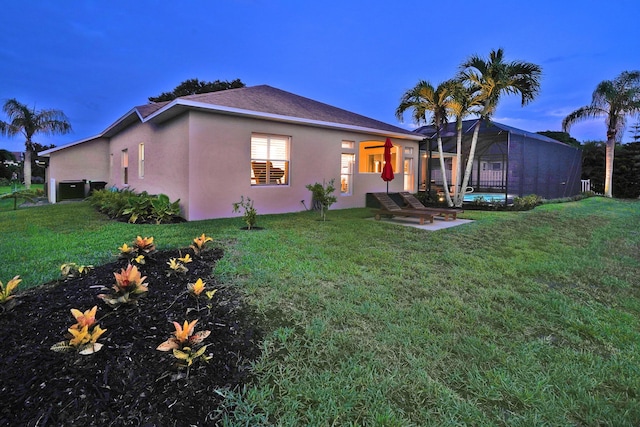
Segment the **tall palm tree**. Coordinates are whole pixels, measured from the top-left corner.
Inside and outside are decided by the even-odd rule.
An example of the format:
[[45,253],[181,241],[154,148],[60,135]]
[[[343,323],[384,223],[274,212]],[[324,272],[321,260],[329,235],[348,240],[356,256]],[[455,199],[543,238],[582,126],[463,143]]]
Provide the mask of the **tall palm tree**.
[[462,207],[464,195],[460,188],[461,180],[461,175],[459,169],[462,164],[462,141],[463,131],[462,126],[464,118],[468,115],[472,113],[473,109],[479,105],[479,99],[477,95],[477,91],[474,87],[469,88],[464,86],[463,82],[459,79],[452,79],[445,82],[450,93],[448,107],[451,115],[455,118],[456,124],[456,163],[458,166],[458,170],[455,176],[453,202],[453,206]]
[[468,185],[474,160],[480,126],[482,121],[489,120],[495,112],[501,96],[505,94],[520,94],[522,107],[534,100],[540,89],[540,82],[542,71],[540,66],[532,63],[521,61],[505,62],[504,53],[502,49],[490,51],[488,59],[473,55],[462,64],[459,77],[481,102],[475,112],[480,116],[474,127],[470,151],[461,188],[462,198]]
[[412,118],[416,124],[428,123],[434,126],[436,132],[445,196],[449,206],[453,205],[448,187],[444,161],[442,141],[440,131],[443,125],[446,124],[450,109],[451,94],[450,87],[447,82],[442,83],[435,87],[428,81],[420,80],[415,87],[406,91],[401,98],[400,104],[396,110],[396,117],[402,122],[405,111],[411,109],[413,113]]
[[566,133],[574,123],[591,118],[604,117],[607,128],[607,139],[606,144],[604,192],[606,197],[612,197],[613,167],[615,147],[616,142],[622,138],[627,116],[640,112],[640,71],[625,71],[613,80],[606,80],[599,83],[592,95],[591,104],[580,108],[569,114],[562,122],[563,129]]
[[14,136],[21,133],[25,138],[24,178],[26,188],[29,189],[31,184],[31,160],[34,147],[33,136],[38,133],[48,135],[65,134],[71,131],[71,126],[67,118],[61,110],[50,109],[36,111],[35,108],[30,108],[14,99],[9,99],[4,103],[3,110],[9,119],[8,123],[0,120],[0,134],[10,136]]

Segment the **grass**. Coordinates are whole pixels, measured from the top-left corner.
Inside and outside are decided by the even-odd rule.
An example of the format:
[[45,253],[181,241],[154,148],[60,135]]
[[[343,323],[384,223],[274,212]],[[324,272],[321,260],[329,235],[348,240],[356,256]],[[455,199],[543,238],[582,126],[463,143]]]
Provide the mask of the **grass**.
[[640,203],[594,198],[578,202],[543,205],[530,212],[468,212],[464,216],[476,222],[434,233],[365,219],[371,216],[369,209],[330,211],[327,222],[321,222],[313,212],[258,217],[261,231],[243,232],[240,218],[157,226],[120,224],[105,220],[85,203],[64,204],[0,212],[1,252],[0,279],[4,282],[19,273],[29,286],[56,278],[61,262],[98,263],[112,259],[117,247],[138,235],[154,236],[160,247],[186,246],[192,238],[204,232],[226,248],[226,256],[214,269],[220,280],[242,288],[269,329],[261,358],[254,366],[255,382],[242,391],[224,391],[237,410],[229,425],[338,425],[423,426],[640,425],[640,230]]

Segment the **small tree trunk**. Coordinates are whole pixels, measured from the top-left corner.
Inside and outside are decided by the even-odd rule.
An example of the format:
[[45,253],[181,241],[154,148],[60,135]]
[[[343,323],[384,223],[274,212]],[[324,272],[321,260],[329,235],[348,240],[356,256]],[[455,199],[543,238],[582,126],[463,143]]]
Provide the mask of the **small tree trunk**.
[[482,119],[478,119],[475,125],[468,159],[466,167],[463,181],[459,193],[459,205],[458,207],[462,206],[462,202],[467,188],[472,169],[479,132],[480,125]]
[[23,167],[24,177],[24,181],[26,189],[30,189],[31,184],[32,164],[31,166],[32,153],[31,149],[27,147],[25,151],[25,155]]
[[447,204],[449,207],[453,206],[450,193],[448,187],[449,187],[447,179],[444,159],[443,154],[443,149],[442,140],[440,134],[438,133],[437,141],[440,160],[440,164],[443,182],[444,191]]
[[453,204],[456,207],[461,207],[464,199],[460,197],[461,169],[462,165],[462,118],[460,115],[456,120],[457,139],[456,142],[456,157],[457,169],[455,186]]
[[614,163],[615,143],[615,134],[613,135],[609,134],[606,144],[605,172],[604,193],[605,197],[612,197],[612,187],[613,167]]

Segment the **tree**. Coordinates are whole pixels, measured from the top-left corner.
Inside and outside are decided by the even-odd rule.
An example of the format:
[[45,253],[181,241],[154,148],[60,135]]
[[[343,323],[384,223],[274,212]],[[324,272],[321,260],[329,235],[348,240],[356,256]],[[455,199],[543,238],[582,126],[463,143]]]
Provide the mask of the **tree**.
[[9,119],[8,123],[0,120],[0,133],[3,135],[14,136],[21,133],[25,138],[24,179],[26,188],[29,189],[31,185],[32,154],[35,150],[33,136],[37,134],[53,135],[60,134],[65,134],[71,131],[71,126],[67,118],[61,110],[50,109],[38,111],[23,104],[14,99],[9,99],[4,103],[3,110]]
[[495,112],[502,95],[507,94],[519,94],[521,98],[521,105],[523,106],[534,100],[540,89],[541,67],[535,64],[521,61],[505,62],[503,49],[491,50],[487,60],[475,55],[466,60],[461,66],[459,78],[468,88],[479,102],[479,107],[475,112],[480,116],[474,127],[470,149],[460,193],[463,200],[466,188],[467,188],[473,165],[481,121],[489,120]]
[[577,122],[593,118],[604,117],[607,129],[606,138],[605,174],[604,193],[605,197],[612,197],[613,168],[616,142],[620,141],[624,132],[627,115],[634,114],[640,112],[640,71],[624,71],[613,80],[605,80],[599,83],[592,95],[591,104],[579,108],[563,119],[562,126],[564,131],[569,132],[571,126]]
[[567,132],[556,131],[552,131],[546,130],[548,131],[540,131],[536,132],[536,133],[556,140],[572,146],[578,147],[582,146],[581,145],[580,141],[570,136]]
[[413,112],[412,116],[414,123],[418,124],[427,123],[432,124],[436,130],[436,134],[440,156],[440,162],[447,203],[451,204],[450,194],[447,190],[447,180],[444,163],[440,130],[443,124],[447,122],[448,112],[447,102],[448,94],[447,89],[443,83],[435,87],[429,82],[421,79],[413,88],[406,91],[401,98],[400,104],[396,110],[396,117],[402,122],[404,114],[410,108]]
[[460,84],[456,85],[456,81],[450,80],[442,83],[435,87],[429,81],[421,80],[413,88],[406,91],[401,98],[400,104],[396,110],[396,117],[402,122],[404,114],[407,110],[411,109],[413,113],[412,118],[416,124],[428,123],[435,127],[445,196],[448,205],[453,206],[446,175],[442,140],[440,130],[448,121],[448,117],[452,114],[459,118],[458,114],[462,115],[460,102],[466,103],[456,97],[456,90],[460,89]]
[[212,82],[201,81],[197,79],[189,79],[184,81],[170,92],[164,92],[156,97],[149,97],[148,100],[152,102],[157,102],[170,101],[176,98],[184,96],[204,93],[215,92],[225,90],[245,87],[245,85],[240,79],[236,79],[230,82],[217,80]]
[[640,118],[637,118],[635,124],[631,126],[631,131],[633,142],[640,142]]

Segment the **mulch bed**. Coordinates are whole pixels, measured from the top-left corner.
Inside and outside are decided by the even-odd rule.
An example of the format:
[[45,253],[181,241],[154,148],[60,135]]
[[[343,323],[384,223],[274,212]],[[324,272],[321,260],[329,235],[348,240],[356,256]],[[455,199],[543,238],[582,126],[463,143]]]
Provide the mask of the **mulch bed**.
[[[96,268],[83,277],[59,280],[18,295],[18,305],[10,311],[0,313],[0,426],[164,426],[215,425],[229,408],[221,404],[223,398],[217,390],[234,389],[248,381],[248,366],[259,354],[260,332],[249,309],[235,289],[217,284],[211,274],[213,265],[223,255],[221,250],[209,250],[186,265],[189,269],[187,274],[167,276],[167,261],[192,251],[183,249],[157,252],[139,268],[149,286],[149,291],[135,306],[123,306],[114,311],[97,298],[102,286],[111,287],[114,282],[114,273],[127,266],[128,261],[123,259]],[[175,331],[171,322],[199,319],[194,331],[210,330],[206,354],[213,356],[207,363],[198,361],[188,370],[178,367],[172,353],[159,351],[155,349]],[[87,310],[98,305],[97,322],[107,332],[98,340],[105,345],[99,352],[91,355],[52,352],[49,347],[65,339],[66,329],[76,322],[69,309]],[[217,288],[210,309],[204,295],[198,300],[185,292],[187,283],[194,282],[202,277],[208,289]]]

